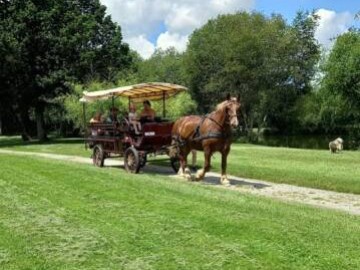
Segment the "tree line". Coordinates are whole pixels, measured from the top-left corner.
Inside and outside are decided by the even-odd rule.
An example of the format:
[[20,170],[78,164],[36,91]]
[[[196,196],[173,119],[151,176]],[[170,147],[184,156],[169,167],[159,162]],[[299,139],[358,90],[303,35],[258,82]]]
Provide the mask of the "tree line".
[[[203,114],[209,112],[224,97],[225,93],[240,94],[242,106],[240,116],[242,132],[251,139],[254,130],[284,133],[354,133],[360,137],[360,54],[360,32],[355,27],[335,38],[334,45],[330,51],[323,50],[314,37],[319,18],[312,12],[298,12],[293,22],[289,23],[280,15],[266,16],[259,12],[222,15],[210,20],[191,34],[186,51],[182,54],[172,48],[165,50],[158,49],[149,59],[144,60],[122,40],[121,28],[105,12],[105,8],[97,1],[23,1],[1,1],[0,46],[0,117],[4,131],[20,131],[24,138],[35,136],[33,131],[37,129],[37,136],[41,139],[46,138],[46,131],[53,129],[62,130],[64,126],[73,130],[81,125],[81,105],[77,102],[83,90],[96,90],[141,82],[162,81],[189,86],[189,94],[182,95],[170,102],[168,113],[171,119],[184,114],[195,113]],[[100,108],[105,111],[108,105],[95,105],[87,111],[89,115]],[[126,110],[124,102],[118,101],[117,106]]]

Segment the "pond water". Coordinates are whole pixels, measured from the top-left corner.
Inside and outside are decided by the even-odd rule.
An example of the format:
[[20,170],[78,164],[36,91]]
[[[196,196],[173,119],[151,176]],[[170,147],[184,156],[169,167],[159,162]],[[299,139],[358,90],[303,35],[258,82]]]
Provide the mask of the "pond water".
[[[283,147],[297,148],[310,149],[329,149],[329,142],[340,136],[336,135],[293,135],[289,136],[283,135],[261,135],[255,140],[254,144],[270,146]],[[358,150],[360,146],[359,141],[349,136],[344,136],[340,137],[344,140],[344,149],[351,150]]]

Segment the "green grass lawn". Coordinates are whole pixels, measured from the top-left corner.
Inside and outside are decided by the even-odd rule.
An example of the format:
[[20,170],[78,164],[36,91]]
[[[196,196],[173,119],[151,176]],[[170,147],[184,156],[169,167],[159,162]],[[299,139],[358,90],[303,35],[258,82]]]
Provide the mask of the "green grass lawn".
[[191,269],[360,269],[360,217],[333,211],[286,203],[203,185],[192,184],[165,176],[149,174],[130,175],[117,168],[101,169],[83,164],[66,163],[58,161],[0,154],[1,173],[0,178],[0,269]]
[[[350,193],[360,194],[360,151],[345,151],[341,154],[331,154],[326,150],[312,150],[270,147],[245,144],[233,144],[228,161],[228,174],[243,177],[265,180],[280,183],[284,183],[296,185]],[[16,150],[42,152],[73,155],[77,155],[87,157],[91,156],[91,150],[85,150],[82,139],[55,139],[43,144],[31,143],[23,145],[19,137],[0,137],[0,147]],[[221,158],[219,154],[215,154],[212,159],[213,171],[220,171]],[[203,155],[200,151],[198,154],[198,164],[202,166]],[[168,162],[159,162],[169,167]]]
[[[360,151],[345,151],[340,154],[331,154],[326,150],[312,150],[259,146],[244,144],[233,144],[228,160],[228,173],[237,176],[267,180],[272,182],[289,184],[350,193],[360,194]],[[218,153],[213,156],[213,170],[220,171],[221,157]],[[199,152],[199,161],[202,161],[203,154]]]
[[85,150],[84,139],[80,138],[52,138],[48,141],[41,143],[35,140],[30,142],[23,142],[19,136],[0,136],[0,148],[7,149],[15,150],[32,152],[51,153],[67,155],[81,156],[86,157],[90,157],[91,153],[90,149]]

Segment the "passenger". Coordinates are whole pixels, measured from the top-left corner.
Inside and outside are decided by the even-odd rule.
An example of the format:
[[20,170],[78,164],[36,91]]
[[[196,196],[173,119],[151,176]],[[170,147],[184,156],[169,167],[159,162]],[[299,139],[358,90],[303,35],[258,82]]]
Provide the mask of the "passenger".
[[[102,114],[100,112],[96,112],[96,113],[94,117],[90,119],[90,123],[92,124],[101,123],[102,121]],[[95,127],[91,127],[91,134],[92,136],[96,136],[99,135],[100,131],[101,130]]]
[[112,107],[110,110],[110,115],[109,117],[111,122],[116,122],[118,121],[117,116],[119,111],[116,107]]
[[100,123],[101,121],[102,114],[100,112],[96,112],[95,116],[94,117],[90,119],[90,123]]
[[129,109],[129,114],[128,114],[130,125],[131,123],[134,129],[135,133],[136,134],[140,134],[141,126],[140,121],[139,123],[136,111],[136,106],[132,103],[131,102]]
[[151,108],[151,104],[148,100],[144,100],[143,103],[144,108],[141,113],[140,116],[141,116],[141,120],[145,122],[149,122],[154,121],[156,114],[156,112]]

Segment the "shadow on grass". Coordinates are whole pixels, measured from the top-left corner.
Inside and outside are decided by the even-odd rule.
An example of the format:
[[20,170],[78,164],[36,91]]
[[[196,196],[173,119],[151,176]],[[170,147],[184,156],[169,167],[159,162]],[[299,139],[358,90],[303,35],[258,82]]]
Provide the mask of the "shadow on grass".
[[[158,160],[152,160],[148,162],[150,166],[146,166],[143,170],[145,172],[156,174],[170,175],[174,175],[174,172],[168,160],[164,159],[160,159]],[[247,181],[244,179],[237,178],[228,176],[228,180],[230,181],[230,185],[233,186],[239,186],[251,188],[260,189],[265,188],[270,186],[266,184],[254,181]],[[220,181],[220,177],[215,176],[211,175],[206,175],[204,180],[203,181],[204,184],[213,185],[221,185]],[[200,166],[196,166],[195,168],[191,168],[191,173],[194,174],[196,173],[197,169],[200,169]],[[159,168],[161,168],[160,172]]]
[[[262,189],[270,186],[266,184],[257,182],[250,182],[245,180],[235,179],[231,177],[227,177],[230,182],[230,186],[238,186],[252,188],[258,189]],[[211,176],[205,176],[205,178],[204,183],[212,185],[221,185],[219,177]]]
[[0,137],[0,148],[5,148],[21,146],[36,145],[46,145],[67,144],[77,144],[83,142],[83,138],[60,138],[52,137],[47,140],[42,142],[37,140],[25,141],[24,141],[19,137],[15,136],[17,137]]
[[[156,175],[157,174],[169,176],[175,176],[176,174],[172,168],[169,162],[164,161],[166,160],[161,160],[161,162],[156,162],[150,161],[145,167],[141,169],[141,172],[146,173],[152,174]],[[249,181],[240,178],[228,176],[228,180],[230,181],[230,186],[237,186],[249,188],[262,189],[271,186],[260,182],[255,181]],[[208,185],[222,185],[220,182],[220,176],[206,175],[204,180],[201,183]],[[120,168],[125,170],[124,166],[114,166]],[[197,172],[194,169],[191,171],[193,175]]]

